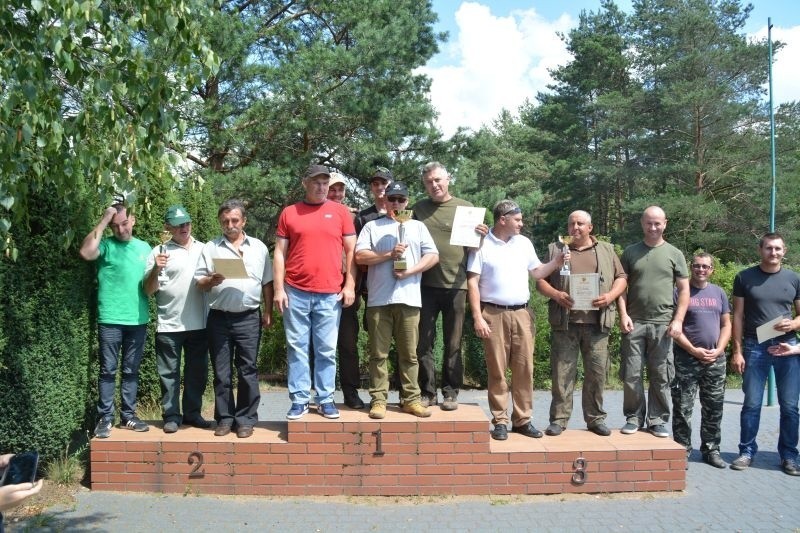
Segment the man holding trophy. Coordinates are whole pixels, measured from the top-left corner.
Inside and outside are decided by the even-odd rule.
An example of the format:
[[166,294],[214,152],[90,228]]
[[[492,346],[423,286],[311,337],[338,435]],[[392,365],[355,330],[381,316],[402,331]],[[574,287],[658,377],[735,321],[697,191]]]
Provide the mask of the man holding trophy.
[[367,277],[368,294],[366,316],[369,335],[369,359],[371,408],[368,416],[377,420],[385,417],[389,385],[387,359],[393,338],[398,355],[401,411],[420,417],[430,417],[430,411],[420,403],[420,389],[418,383],[417,343],[421,303],[420,285],[422,273],[439,262],[438,251],[429,232],[423,223],[412,219],[412,212],[406,209],[408,202],[408,189],[402,182],[393,182],[386,191],[388,216],[369,221],[364,227],[357,240],[355,259],[357,264],[369,266]]
[[552,397],[549,416],[550,423],[545,433],[551,436],[559,436],[566,427],[572,412],[572,398],[575,387],[579,351],[583,359],[584,379],[582,394],[582,410],[588,429],[597,435],[608,436],[611,432],[605,423],[606,413],[603,408],[603,394],[609,362],[608,339],[616,317],[616,299],[624,292],[627,285],[627,276],[611,244],[597,240],[591,233],[593,228],[590,214],[584,211],[575,211],[568,216],[568,235],[549,245],[546,261],[558,256],[565,247],[571,251],[569,267],[552,273],[548,278],[537,281],[537,290],[549,299],[549,321],[551,328],[551,363]]

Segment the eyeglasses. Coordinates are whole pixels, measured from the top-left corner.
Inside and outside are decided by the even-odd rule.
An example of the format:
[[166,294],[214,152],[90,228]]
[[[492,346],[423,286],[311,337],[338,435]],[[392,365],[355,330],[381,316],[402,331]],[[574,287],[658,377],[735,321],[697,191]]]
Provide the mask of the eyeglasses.
[[710,270],[714,269],[712,265],[698,264],[693,264],[690,266],[694,269],[701,270]]
[[396,203],[402,203],[408,200],[404,197],[394,196],[390,196],[392,197],[387,197],[387,201],[389,202]]

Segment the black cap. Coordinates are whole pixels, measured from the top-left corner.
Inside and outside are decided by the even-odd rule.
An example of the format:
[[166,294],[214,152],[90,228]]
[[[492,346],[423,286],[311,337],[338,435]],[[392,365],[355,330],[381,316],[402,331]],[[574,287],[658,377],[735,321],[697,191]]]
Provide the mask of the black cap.
[[402,196],[408,198],[409,195],[407,186],[403,182],[395,182],[391,183],[387,188],[385,192],[385,197],[394,196]]
[[323,175],[330,176],[330,173],[327,167],[323,165],[310,165],[306,170],[303,179],[307,179],[312,178],[319,175]]

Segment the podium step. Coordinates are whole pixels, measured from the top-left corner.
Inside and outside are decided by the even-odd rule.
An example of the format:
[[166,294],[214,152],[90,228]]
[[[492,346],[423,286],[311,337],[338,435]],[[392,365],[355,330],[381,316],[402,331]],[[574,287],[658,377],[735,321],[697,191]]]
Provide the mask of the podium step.
[[670,439],[658,438],[644,432],[626,436],[615,430],[610,437],[600,437],[586,430],[567,430],[559,436],[533,439],[510,432],[507,441],[492,441],[488,433],[491,426],[483,410],[477,405],[460,404],[458,411],[447,412],[432,408],[431,418],[416,418],[390,405],[385,420],[371,420],[365,412],[342,408],[340,419],[328,420],[311,410],[302,420],[259,422],[251,438],[240,439],[234,434],[216,438],[211,430],[183,427],[175,434],[164,434],[160,422],[153,422],[149,432],[139,433],[115,428],[109,438],[91,440],[91,482],[92,490],[205,494],[251,495],[446,495],[596,493],[685,490],[686,483],[686,456],[683,448]]

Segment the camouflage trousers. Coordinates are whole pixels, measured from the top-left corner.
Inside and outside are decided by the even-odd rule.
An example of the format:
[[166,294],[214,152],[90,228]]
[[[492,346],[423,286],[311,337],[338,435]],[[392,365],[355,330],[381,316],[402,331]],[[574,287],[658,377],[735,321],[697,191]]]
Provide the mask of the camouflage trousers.
[[699,396],[701,408],[701,418],[700,433],[701,445],[700,449],[703,454],[719,449],[721,438],[721,424],[724,400],[726,375],[726,357],[723,353],[712,364],[703,364],[676,344],[674,350],[675,376],[671,386],[671,393],[673,404],[673,417],[672,424],[674,441],[684,446],[687,451],[691,451],[691,425],[694,403],[699,389]]

